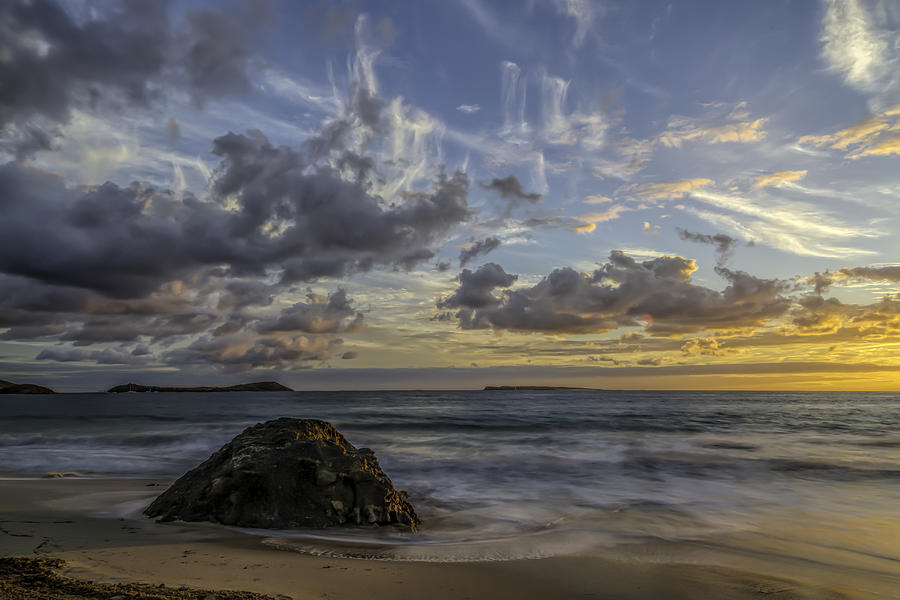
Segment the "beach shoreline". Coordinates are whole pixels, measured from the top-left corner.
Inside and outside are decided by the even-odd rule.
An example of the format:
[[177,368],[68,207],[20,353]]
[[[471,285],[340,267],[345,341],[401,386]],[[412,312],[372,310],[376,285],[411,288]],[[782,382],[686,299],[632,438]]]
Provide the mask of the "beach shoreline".
[[0,480],[0,555],[55,558],[67,561],[60,574],[82,580],[116,584],[140,582],[164,586],[257,592],[275,597],[347,599],[420,598],[426,593],[434,600],[457,598],[610,598],[644,600],[663,598],[684,599],[716,598],[734,600],[765,596],[777,598],[889,598],[882,592],[812,581],[801,581],[773,575],[747,561],[744,569],[705,563],[697,552],[685,554],[683,561],[668,560],[677,549],[662,553],[638,544],[615,557],[579,555],[532,559],[445,563],[371,560],[317,556],[281,550],[265,543],[263,538],[209,523],[159,523],[140,516],[140,509],[170,482],[154,479],[34,478],[16,476]]

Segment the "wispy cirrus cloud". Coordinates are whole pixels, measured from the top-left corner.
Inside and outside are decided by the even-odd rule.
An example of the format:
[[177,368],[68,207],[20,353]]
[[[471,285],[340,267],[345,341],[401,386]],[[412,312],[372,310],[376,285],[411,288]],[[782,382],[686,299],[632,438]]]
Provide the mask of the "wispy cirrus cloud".
[[829,148],[843,151],[847,158],[854,160],[869,156],[884,156],[894,154],[900,154],[900,105],[896,105],[879,113],[873,114],[856,124],[831,134],[802,136],[798,140],[798,144]]
[[766,187],[777,187],[777,186],[798,181],[804,178],[807,174],[807,170],[785,170],[768,174],[760,175],[754,178],[752,184],[753,188]]
[[768,119],[761,117],[753,118],[747,110],[747,102],[741,102],[734,105],[722,104],[713,104],[709,106],[708,115],[699,117],[673,116],[669,118],[666,129],[656,137],[657,142],[666,147],[681,148],[684,143],[689,141],[713,144],[726,143],[742,143],[760,141],[766,137],[766,131],[762,128]]
[[821,38],[822,44],[822,57],[832,70],[840,75],[847,84],[867,94],[871,98],[870,106],[875,109],[882,109],[888,104],[896,102],[897,92],[900,88],[900,76],[898,72],[900,60],[895,50],[900,42],[900,32],[896,29],[897,19],[890,0],[873,2],[867,5],[859,0],[828,0],[823,17]]
[[699,190],[712,186],[716,182],[707,178],[690,178],[664,182],[652,182],[637,184],[631,184],[621,187],[617,190],[616,195],[630,197],[635,200],[652,204],[679,199]]

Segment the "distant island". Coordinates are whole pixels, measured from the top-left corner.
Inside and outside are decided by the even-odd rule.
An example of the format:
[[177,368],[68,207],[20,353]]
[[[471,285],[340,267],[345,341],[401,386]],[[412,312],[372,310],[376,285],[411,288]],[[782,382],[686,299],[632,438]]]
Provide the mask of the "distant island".
[[0,394],[55,394],[56,392],[52,389],[34,384],[17,384],[7,381],[0,380]]
[[489,386],[484,386],[483,391],[496,391],[511,390],[534,391],[572,390],[593,391],[604,391],[600,388],[571,387],[565,386],[540,386],[536,385],[524,386]]
[[261,392],[289,392],[294,390],[277,382],[271,381],[265,381],[222,387],[211,387],[207,386],[193,387],[175,387],[149,386],[130,383],[113,387],[108,390],[109,393],[142,392]]

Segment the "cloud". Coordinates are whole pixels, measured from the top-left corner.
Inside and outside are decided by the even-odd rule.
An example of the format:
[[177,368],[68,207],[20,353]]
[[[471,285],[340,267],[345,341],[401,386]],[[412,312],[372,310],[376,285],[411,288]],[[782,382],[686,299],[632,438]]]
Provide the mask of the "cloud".
[[839,275],[845,278],[853,278],[883,281],[900,282],[900,266],[887,266],[883,267],[863,267],[843,268],[838,271]]
[[[453,228],[469,219],[468,180],[463,173],[447,174],[430,164],[440,123],[397,100],[386,102],[378,95],[371,63],[378,52],[363,44],[358,30],[358,52],[352,64],[348,95],[338,111],[296,147],[274,145],[260,130],[226,134],[213,140],[212,151],[220,160],[210,177],[208,195],[202,199],[145,183],[69,186],[59,174],[18,161],[0,165],[0,337],[7,340],[33,339],[64,342],[68,350],[117,344],[128,357],[188,368],[201,365],[229,370],[287,368],[337,357],[344,341],[336,336],[361,331],[363,316],[341,288],[325,296],[309,291],[299,303],[294,284],[343,277],[376,269],[407,270],[434,258],[434,247],[444,242]],[[177,44],[198,43],[197,63],[216,70],[222,56],[214,36],[226,23],[203,24],[205,34]],[[222,77],[191,83],[213,94],[231,92],[226,81],[238,75],[223,66]],[[108,362],[122,358],[95,350],[77,355],[81,359]],[[246,53],[233,59],[255,61]],[[176,76],[189,77],[182,68]]]
[[[265,307],[245,305],[237,312],[229,302],[225,310],[203,310],[196,304],[205,304],[236,282],[228,281],[223,285],[200,286],[189,291],[171,285],[170,295],[135,301],[111,300],[76,290],[78,296],[71,296],[72,289],[46,286],[42,289],[15,281],[4,281],[13,292],[0,299],[0,327],[11,326],[12,339],[26,339],[29,332],[15,326],[14,319],[24,318],[25,322],[63,325],[57,332],[32,331],[33,335],[72,343],[74,347],[52,347],[40,352],[37,359],[61,362],[93,362],[97,364],[169,364],[183,368],[202,366],[231,371],[254,369],[279,369],[327,360],[338,355],[344,341],[334,334],[354,333],[361,329],[363,318],[342,289],[323,296],[308,290],[306,299],[276,313]],[[188,297],[180,305],[172,298],[188,291]],[[80,347],[98,344],[105,347],[89,350]],[[251,284],[245,281],[243,290]]]
[[484,189],[496,191],[505,199],[515,200],[526,200],[530,202],[537,202],[543,196],[538,193],[529,193],[525,192],[521,183],[515,175],[510,175],[504,178],[493,178],[490,183],[485,184],[481,184]]
[[187,367],[212,367],[226,371],[243,371],[255,369],[269,369],[276,370],[292,368],[305,363],[319,363],[334,357],[343,343],[342,339],[323,336],[305,335],[280,337],[236,336],[210,337],[201,337],[187,346],[166,352],[162,357],[164,363],[182,368]]
[[867,305],[844,303],[835,298],[824,298],[818,295],[810,295],[798,300],[799,306],[791,311],[791,324],[782,331],[783,335],[818,336],[827,336],[828,341],[872,341],[900,336],[900,299],[887,295],[878,302]]
[[881,19],[874,18],[860,0],[827,0],[827,7],[823,15],[821,39],[822,43],[822,56],[831,69],[841,75],[847,84],[857,89],[883,98],[896,90],[898,84],[896,55],[891,49],[899,39],[895,32],[883,27],[888,22],[884,18],[885,6],[880,4]]
[[682,207],[716,227],[734,232],[739,236],[795,254],[809,256],[834,257],[871,254],[870,250],[844,245],[836,245],[833,240],[842,240],[879,237],[884,234],[869,223],[858,225],[847,223],[847,214],[835,214],[824,209],[821,205],[796,200],[789,196],[772,194],[769,188],[759,188],[750,194],[726,193],[705,187],[691,191],[690,197],[696,201]]
[[883,138],[876,143],[860,152],[858,155],[851,156],[851,158],[855,158],[863,156],[884,156],[896,154],[900,154],[900,134],[895,135]]
[[734,105],[720,104],[710,106],[711,115],[699,118],[680,116],[670,116],[666,129],[655,138],[656,142],[666,147],[679,148],[687,141],[702,142],[711,144],[726,143],[743,143],[759,141],[765,138],[766,133],[762,128],[768,119],[762,118],[751,118],[746,109],[746,102]]
[[662,360],[658,357],[649,357],[647,358],[640,359],[636,361],[636,365],[649,366],[658,366],[662,364]]
[[142,353],[127,352],[120,349],[110,348],[92,351],[76,349],[56,348],[49,348],[42,350],[34,359],[60,362],[92,362],[103,365],[138,365],[147,363]]
[[472,244],[465,248],[461,249],[459,257],[460,266],[464,266],[471,260],[478,256],[487,254],[501,245],[501,240],[496,237],[489,237]]
[[266,2],[255,3],[240,7],[236,16],[209,9],[205,9],[188,12],[184,26],[177,39],[183,44],[181,62],[194,100],[200,105],[207,97],[218,98],[233,93],[247,92],[251,86],[249,73],[253,64],[254,41],[251,34],[260,27],[270,10]]
[[832,134],[804,136],[798,139],[798,144],[802,145],[823,146],[844,151],[847,158],[854,160],[868,156],[883,156],[900,153],[900,104],[881,112],[870,115],[860,122],[850,127],[837,131]]
[[527,129],[525,118],[525,108],[527,88],[525,79],[520,80],[521,71],[517,64],[509,61],[504,61],[500,63],[501,75],[501,111],[504,123],[502,131],[507,134],[515,131],[521,133]]
[[175,119],[170,117],[166,125],[166,133],[169,144],[173,145],[177,142],[181,135],[181,129],[179,123]]
[[629,195],[637,200],[657,205],[659,202],[680,199],[698,190],[705,188],[714,184],[713,180],[705,178],[694,178],[665,182],[656,182],[626,185],[617,190],[617,194]]
[[689,356],[704,355],[719,355],[722,349],[718,340],[712,336],[707,338],[692,338],[687,340],[682,344],[681,349],[682,353]]
[[[54,283],[92,289],[114,297],[136,297],[151,292],[161,284],[201,268],[225,265],[235,274],[261,274],[268,268],[279,269],[281,282],[308,281],[327,276],[339,277],[381,266],[409,268],[434,256],[428,246],[468,216],[467,200],[468,182],[462,174],[439,177],[432,192],[409,193],[404,201],[388,206],[367,193],[365,181],[346,181],[330,165],[318,166],[293,149],[272,146],[259,131],[243,135],[231,134],[215,139],[213,152],[223,158],[212,186],[215,202],[202,202],[188,194],[179,198],[169,192],[137,184],[124,188],[111,183],[85,190],[68,188],[59,176],[14,162],[0,166],[0,186],[4,191],[4,218],[0,224],[0,271]],[[339,160],[348,165],[356,156],[344,152]],[[278,235],[270,235],[272,224],[280,226]]]
[[594,232],[596,229],[596,223],[583,223],[570,226],[569,229],[576,233],[581,234],[586,234]]
[[457,105],[456,110],[467,114],[472,114],[479,111],[481,107],[477,104],[462,104],[458,106]]
[[632,210],[622,205],[614,205],[603,211],[595,211],[571,218],[568,222],[571,222],[569,229],[578,233],[592,233],[596,228],[597,223],[606,222],[618,219],[622,213]]
[[786,183],[790,183],[804,178],[807,174],[807,170],[785,170],[776,172],[769,174],[761,175],[753,178],[752,187],[757,188],[771,186],[776,187]]
[[[59,126],[68,122],[74,108],[87,109],[100,105],[108,109],[149,106],[161,100],[166,89],[186,90],[197,102],[248,89],[248,74],[253,45],[247,33],[254,31],[261,20],[246,15],[232,16],[214,10],[186,11],[184,23],[170,23],[168,2],[107,4],[80,12],[76,20],[74,7],[51,0],[35,2],[13,0],[0,5],[0,25],[4,42],[4,58],[0,63],[0,81],[5,82],[0,98],[0,141],[7,151],[21,158],[51,148],[53,139],[59,135]],[[251,14],[265,13],[257,8]]]
[[573,19],[576,28],[575,33],[572,39],[572,45],[577,48],[583,44],[587,35],[591,28],[597,15],[596,11],[599,5],[587,0],[554,0],[554,5],[557,11]]
[[255,326],[256,330],[262,333],[285,332],[298,332],[318,334],[348,333],[358,331],[362,328],[363,314],[352,309],[352,303],[348,298],[345,290],[340,289],[326,297],[308,291],[306,302],[299,302],[290,307],[283,309],[278,317],[261,320]]
[[891,266],[842,268],[835,272],[827,271],[823,273],[818,272],[802,281],[813,286],[816,294],[820,294],[834,283],[847,280],[859,280],[900,282],[900,266],[892,265]]
[[454,308],[477,309],[500,304],[501,300],[493,295],[493,290],[497,288],[508,288],[518,279],[517,275],[507,274],[499,264],[493,262],[482,265],[474,272],[469,269],[465,269],[458,275],[459,287],[452,295],[439,301],[436,306],[441,309]]
[[460,278],[460,286],[454,294],[438,303],[439,308],[458,308],[457,319],[462,329],[487,329],[556,334],[567,333],[601,333],[619,328],[643,325],[648,333],[655,336],[668,336],[707,331],[729,331],[758,328],[787,312],[792,302],[781,294],[789,287],[783,282],[758,278],[743,272],[717,267],[716,272],[730,283],[722,292],[693,284],[690,276],[697,268],[693,260],[668,255],[639,263],[622,252],[612,252],[608,262],[589,275],[569,268],[556,269],[532,287],[509,289],[497,294],[497,288],[510,288],[516,276],[508,274],[498,265],[491,263],[475,273],[464,271]]
[[[542,198],[543,194],[536,192],[526,192],[522,184],[516,176],[511,174],[503,178],[494,178],[488,183],[480,183],[481,187],[487,190],[497,192],[501,198],[507,201],[506,212],[507,217],[514,209],[524,202],[533,203],[537,202]],[[543,175],[543,159],[541,156],[535,183],[546,188],[546,182]]]
[[698,243],[714,245],[717,256],[717,262],[720,266],[725,263],[732,254],[735,246],[738,243],[736,239],[724,234],[717,234],[711,235],[707,234],[693,233],[681,228],[676,228],[676,232],[681,239]]

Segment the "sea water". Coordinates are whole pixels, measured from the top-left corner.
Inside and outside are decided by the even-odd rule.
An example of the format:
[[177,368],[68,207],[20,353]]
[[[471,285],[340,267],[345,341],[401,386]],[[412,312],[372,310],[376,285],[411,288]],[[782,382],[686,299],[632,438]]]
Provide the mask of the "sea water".
[[900,575],[900,395],[884,393],[536,391],[375,391],[367,392],[78,394],[0,397],[0,470],[8,474],[70,473],[90,477],[143,477],[173,479],[195,466],[249,425],[281,416],[324,419],[332,423],[357,447],[371,447],[397,488],[405,490],[425,523],[418,534],[383,528],[285,532],[257,531],[272,545],[317,554],[412,560],[486,560],[597,552],[690,543],[708,549],[753,545],[754,551],[849,567],[890,577]]

